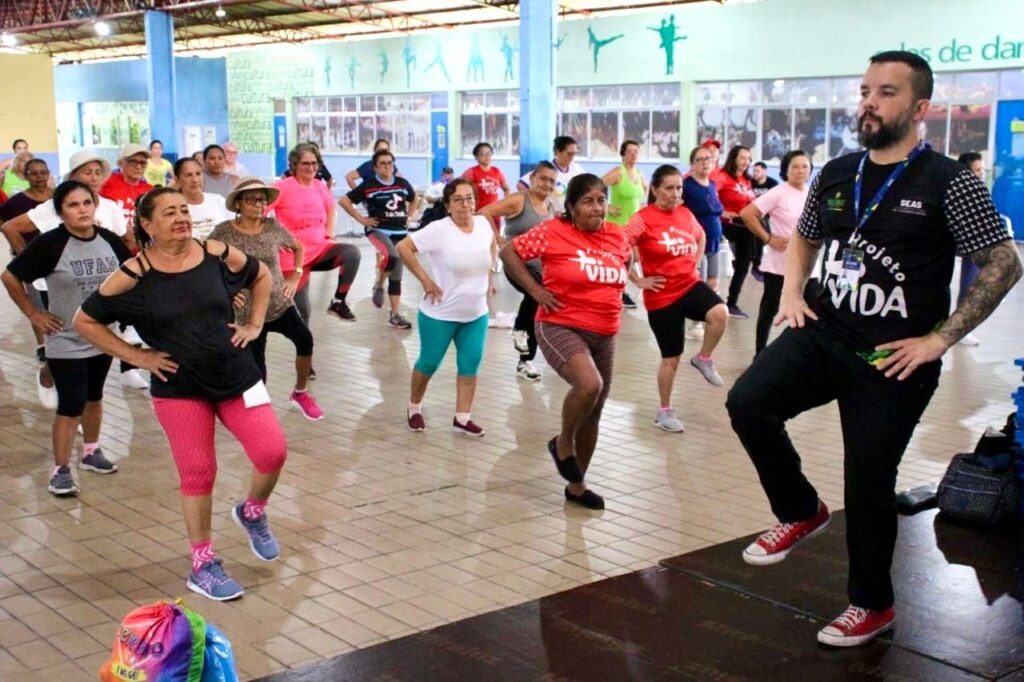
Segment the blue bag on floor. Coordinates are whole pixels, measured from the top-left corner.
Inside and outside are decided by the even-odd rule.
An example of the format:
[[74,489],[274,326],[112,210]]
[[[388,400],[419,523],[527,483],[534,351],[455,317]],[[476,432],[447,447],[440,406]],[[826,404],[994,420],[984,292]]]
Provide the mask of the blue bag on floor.
[[207,622],[204,663],[200,682],[239,682],[237,671],[235,666],[231,644],[224,634],[217,628]]

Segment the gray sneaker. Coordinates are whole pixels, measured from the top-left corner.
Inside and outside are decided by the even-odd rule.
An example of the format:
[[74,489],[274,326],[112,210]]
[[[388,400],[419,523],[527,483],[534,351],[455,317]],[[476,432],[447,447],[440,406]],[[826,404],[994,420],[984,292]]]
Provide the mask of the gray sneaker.
[[382,308],[384,304],[384,289],[381,287],[373,287],[372,292],[371,300],[374,306],[378,308]]
[[666,431],[674,433],[682,433],[684,430],[684,425],[678,417],[674,409],[670,409],[665,411],[659,411],[654,421],[654,425]]
[[716,387],[720,387],[724,385],[722,378],[718,373],[715,368],[713,359],[702,360],[695,354],[690,361],[691,366],[698,370],[707,381]]
[[512,330],[511,335],[514,347],[519,353],[529,353],[529,338],[528,333],[524,330]]
[[250,547],[256,557],[264,561],[272,561],[278,558],[280,551],[278,541],[270,530],[268,521],[265,513],[255,520],[246,519],[243,512],[244,503],[240,503],[232,509],[231,515],[236,524],[248,534]]
[[109,461],[105,456],[101,448],[98,447],[91,455],[82,458],[79,464],[79,469],[104,474],[110,474],[118,471],[117,465]]
[[388,324],[393,328],[405,330],[411,329],[412,325],[409,321],[400,314],[390,314]]
[[50,479],[48,486],[48,491],[57,496],[65,496],[76,495],[78,492],[78,487],[75,482],[71,473],[70,467],[66,466],[60,466]]
[[215,601],[228,601],[242,596],[244,592],[242,587],[225,573],[220,559],[214,559],[202,565],[199,571],[191,571],[186,584],[188,589]]

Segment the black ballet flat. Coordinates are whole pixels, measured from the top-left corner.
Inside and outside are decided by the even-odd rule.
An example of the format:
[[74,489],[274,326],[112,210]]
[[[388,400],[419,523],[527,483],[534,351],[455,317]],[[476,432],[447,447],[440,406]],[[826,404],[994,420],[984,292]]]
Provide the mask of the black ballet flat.
[[580,468],[576,456],[560,459],[557,452],[557,435],[548,442],[548,449],[555,463],[559,473],[564,479],[571,483],[578,483],[583,481],[583,473]]
[[582,506],[592,510],[603,510],[605,507],[604,498],[590,490],[585,490],[583,494],[579,495],[571,494],[567,486],[564,492],[566,500]]

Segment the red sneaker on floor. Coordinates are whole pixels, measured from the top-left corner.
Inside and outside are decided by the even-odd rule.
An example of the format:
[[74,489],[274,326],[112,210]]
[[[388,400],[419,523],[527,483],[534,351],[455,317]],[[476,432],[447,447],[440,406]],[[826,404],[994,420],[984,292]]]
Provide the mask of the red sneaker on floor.
[[819,631],[817,638],[820,643],[835,647],[849,647],[861,645],[873,639],[893,626],[895,619],[895,612],[893,608],[882,611],[873,611],[850,605],[845,611],[827,626]]
[[425,421],[422,413],[410,414],[412,413],[407,412],[407,423],[409,430],[416,432],[421,432],[425,430]]
[[306,391],[301,392],[293,391],[289,398],[289,402],[296,407],[302,412],[303,416],[312,421],[318,421],[324,419],[324,413],[314,398]]
[[815,516],[808,520],[794,523],[779,523],[764,533],[744,550],[743,555],[744,562],[754,565],[768,565],[781,562],[797,544],[823,531],[828,525],[830,521],[830,514],[825,504],[819,501],[819,508]]
[[481,437],[485,435],[485,431],[471,420],[467,421],[466,424],[460,424],[456,418],[453,418],[452,429],[454,432],[476,437]]

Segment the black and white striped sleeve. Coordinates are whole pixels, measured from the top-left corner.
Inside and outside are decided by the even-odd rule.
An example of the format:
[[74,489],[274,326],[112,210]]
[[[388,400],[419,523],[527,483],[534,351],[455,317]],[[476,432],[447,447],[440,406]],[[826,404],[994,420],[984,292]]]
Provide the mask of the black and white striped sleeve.
[[955,241],[958,254],[962,257],[1011,238],[1007,228],[995,207],[988,189],[981,180],[968,170],[964,169],[956,175],[947,187],[944,202],[944,212],[948,227]]

